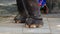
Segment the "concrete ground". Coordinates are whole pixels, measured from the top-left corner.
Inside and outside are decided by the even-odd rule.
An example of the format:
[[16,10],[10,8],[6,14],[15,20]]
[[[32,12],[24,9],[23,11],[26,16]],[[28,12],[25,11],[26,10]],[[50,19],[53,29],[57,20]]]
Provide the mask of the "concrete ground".
[[43,17],[43,21],[44,23],[43,27],[39,28],[25,28],[25,24],[20,24],[22,23],[18,24],[14,23],[13,18],[15,17],[0,17],[0,34],[60,34],[60,18],[54,18],[50,17],[52,18],[47,17]]

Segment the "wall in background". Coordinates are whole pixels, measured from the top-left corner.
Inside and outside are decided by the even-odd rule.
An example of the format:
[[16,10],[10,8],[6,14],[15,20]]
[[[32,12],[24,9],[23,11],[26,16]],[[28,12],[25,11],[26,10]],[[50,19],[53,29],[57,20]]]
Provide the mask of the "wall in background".
[[17,14],[17,11],[16,0],[0,0],[0,16],[9,16]]
[[59,15],[60,11],[60,0],[47,0],[47,5],[49,9],[49,13],[57,14],[58,13]]

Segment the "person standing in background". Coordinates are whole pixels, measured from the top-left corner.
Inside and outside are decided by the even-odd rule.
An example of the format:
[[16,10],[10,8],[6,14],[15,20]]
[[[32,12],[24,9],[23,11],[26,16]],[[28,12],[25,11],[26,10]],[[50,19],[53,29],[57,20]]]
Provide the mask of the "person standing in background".
[[46,0],[39,0],[38,2],[40,3],[38,4],[40,7],[40,9],[41,13],[46,14],[48,14],[48,8],[46,4]]

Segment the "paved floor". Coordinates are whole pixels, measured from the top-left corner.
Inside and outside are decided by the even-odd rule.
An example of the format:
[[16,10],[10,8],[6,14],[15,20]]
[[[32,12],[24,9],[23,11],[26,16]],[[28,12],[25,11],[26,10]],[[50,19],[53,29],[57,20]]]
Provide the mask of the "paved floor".
[[44,23],[43,27],[39,28],[25,28],[24,24],[16,24],[13,22],[13,18],[9,17],[7,18],[6,16],[5,18],[1,17],[0,18],[0,34],[60,34],[60,18],[49,18],[43,17],[43,21]]

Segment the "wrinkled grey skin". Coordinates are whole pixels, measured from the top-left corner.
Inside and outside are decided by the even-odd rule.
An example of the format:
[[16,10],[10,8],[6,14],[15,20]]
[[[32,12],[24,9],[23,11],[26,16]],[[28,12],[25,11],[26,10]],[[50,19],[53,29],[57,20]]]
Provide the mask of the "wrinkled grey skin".
[[[41,23],[44,23],[42,22],[42,18],[38,18],[41,17],[40,9],[39,9],[40,7],[38,6],[38,3],[37,0],[34,0],[32,1],[32,0],[23,0],[23,2],[22,2],[22,0],[16,0],[17,1],[17,6],[19,11],[19,15],[21,15],[24,18],[24,17],[27,17],[28,15],[26,14],[26,10],[27,10],[28,14],[29,14],[29,18],[26,18],[26,23],[27,25],[31,25],[31,24],[41,24]],[[19,17],[18,19],[22,20]],[[24,5],[25,5],[25,8],[24,8]],[[23,5],[23,3],[25,4]],[[25,10],[25,9],[27,9]]]

